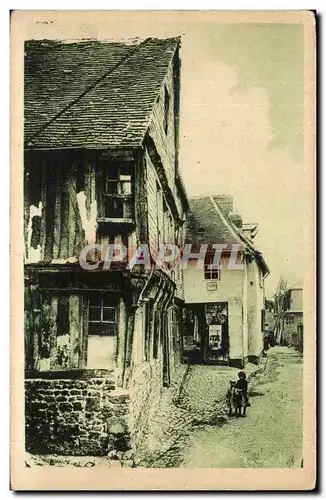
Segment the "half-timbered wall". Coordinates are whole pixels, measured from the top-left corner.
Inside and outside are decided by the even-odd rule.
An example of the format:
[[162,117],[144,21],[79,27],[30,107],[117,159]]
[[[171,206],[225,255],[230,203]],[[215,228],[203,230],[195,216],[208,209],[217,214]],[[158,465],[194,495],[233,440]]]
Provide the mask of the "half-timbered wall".
[[[113,243],[135,244],[134,226],[130,225],[125,227],[121,226],[121,218],[115,223],[105,224],[105,182],[106,170],[111,165],[113,169],[128,165],[130,169],[132,186],[134,186],[134,165],[133,154],[127,152],[112,156],[100,152],[90,151],[41,151],[39,152],[26,152],[25,157],[25,264],[32,264],[43,262],[54,264],[72,263],[77,262],[81,251],[85,245],[93,243],[100,243],[104,244]],[[132,191],[128,202],[131,208],[135,206]],[[128,196],[117,194],[126,204]],[[135,218],[138,214],[132,213],[128,220]],[[138,233],[142,229],[137,225]]]

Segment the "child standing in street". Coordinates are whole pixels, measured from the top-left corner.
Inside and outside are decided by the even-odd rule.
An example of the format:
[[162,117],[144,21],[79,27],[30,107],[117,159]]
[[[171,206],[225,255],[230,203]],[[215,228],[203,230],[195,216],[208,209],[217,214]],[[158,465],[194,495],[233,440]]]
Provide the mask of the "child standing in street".
[[237,381],[236,386],[237,388],[241,389],[244,397],[246,407],[247,406],[249,406],[248,395],[247,391],[248,387],[248,383],[246,379],[246,374],[244,371],[240,371],[238,374],[238,376],[239,380]]

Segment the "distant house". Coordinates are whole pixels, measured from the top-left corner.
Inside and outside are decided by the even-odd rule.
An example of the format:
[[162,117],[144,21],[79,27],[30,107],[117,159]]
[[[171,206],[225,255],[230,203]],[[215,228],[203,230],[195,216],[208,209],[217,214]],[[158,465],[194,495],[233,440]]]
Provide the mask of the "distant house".
[[274,302],[266,299],[265,302],[265,335],[267,335],[271,338],[274,338],[275,317],[274,304]]
[[[255,362],[260,358],[263,349],[264,315],[264,280],[269,272],[268,268],[262,256],[255,248],[252,241],[257,231],[257,224],[243,224],[241,216],[233,213],[233,199],[229,196],[209,196],[190,199],[190,206],[186,226],[186,243],[192,245],[192,252],[199,252],[201,245],[208,244],[208,250],[202,268],[198,270],[196,257],[184,271],[185,301],[186,308],[184,315],[186,326],[184,330],[184,352],[190,362],[223,363],[243,367],[247,360]],[[213,269],[209,267],[214,258],[214,245],[224,245],[221,255],[221,269]],[[231,251],[237,249],[234,256]]]
[[303,351],[303,288],[302,283],[299,282],[287,289],[285,293],[283,304],[283,334],[281,339],[281,343],[294,346],[301,352]]
[[[181,326],[184,297],[182,271],[171,266],[155,266],[158,247],[165,242],[184,246],[184,225],[188,204],[178,167],[180,70],[179,38],[160,40],[151,38],[137,43],[104,43],[88,41],[80,43],[63,43],[47,40],[27,42],[25,46],[25,149],[24,153],[25,237],[25,298],[26,448],[31,452],[69,454],[105,454],[109,451],[135,449],[143,437],[149,413],[157,404],[163,387],[170,385],[175,369],[182,361]],[[150,269],[136,265],[130,270],[122,263],[113,268],[105,269],[105,258],[95,250],[88,252],[86,261],[95,268],[86,271],[77,260],[86,245],[122,244],[135,251],[141,244],[150,244]]]

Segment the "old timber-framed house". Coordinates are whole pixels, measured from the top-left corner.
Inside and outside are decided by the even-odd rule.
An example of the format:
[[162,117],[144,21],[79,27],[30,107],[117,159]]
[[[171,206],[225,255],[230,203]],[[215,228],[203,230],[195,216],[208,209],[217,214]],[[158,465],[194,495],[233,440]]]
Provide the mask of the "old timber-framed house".
[[[113,449],[125,451],[135,450],[145,431],[147,416],[159,399],[163,385],[169,386],[175,368],[181,361],[182,352],[180,327],[182,318],[183,280],[181,268],[170,265],[155,267],[158,246],[165,242],[182,246],[184,242],[184,222],[188,205],[178,166],[180,70],[179,39],[150,39],[128,43],[111,43],[92,41],[69,43],[48,40],[30,41],[25,44],[24,94],[25,124],[24,176],[25,224],[25,337],[26,449],[32,452],[83,455],[102,455]],[[151,262],[149,270],[139,264],[128,270],[123,263],[106,270],[101,256],[95,251],[87,256],[95,269],[87,271],[80,266],[79,257],[84,246],[94,244],[121,243],[132,249],[149,243]]]

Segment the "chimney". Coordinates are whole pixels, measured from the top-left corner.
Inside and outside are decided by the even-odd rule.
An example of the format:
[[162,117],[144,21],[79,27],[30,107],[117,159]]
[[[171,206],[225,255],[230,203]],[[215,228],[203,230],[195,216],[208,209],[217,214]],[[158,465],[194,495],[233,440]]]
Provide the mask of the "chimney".
[[239,229],[242,229],[242,216],[239,214],[235,213],[231,213],[228,218],[231,223]]
[[224,216],[227,217],[229,216],[233,209],[233,197],[229,195],[220,195],[216,196],[213,196],[213,198],[219,208]]

